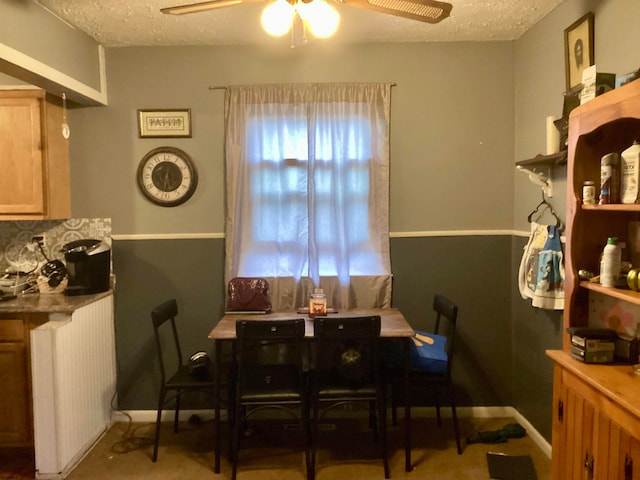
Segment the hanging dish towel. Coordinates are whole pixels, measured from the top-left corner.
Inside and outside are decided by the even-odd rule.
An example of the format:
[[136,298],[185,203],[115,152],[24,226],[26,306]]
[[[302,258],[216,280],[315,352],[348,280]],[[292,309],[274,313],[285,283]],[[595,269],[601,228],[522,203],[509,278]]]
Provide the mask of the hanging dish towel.
[[547,239],[543,248],[539,253],[538,258],[538,263],[537,280],[532,301],[533,306],[545,309],[556,310],[564,310],[564,270],[562,246],[560,238],[560,233],[556,226],[549,226]]
[[538,276],[539,254],[546,244],[548,233],[548,226],[539,224],[535,222],[531,222],[531,231],[529,239],[525,246],[519,269],[519,273],[518,277],[520,293],[523,299],[531,299],[534,297]]

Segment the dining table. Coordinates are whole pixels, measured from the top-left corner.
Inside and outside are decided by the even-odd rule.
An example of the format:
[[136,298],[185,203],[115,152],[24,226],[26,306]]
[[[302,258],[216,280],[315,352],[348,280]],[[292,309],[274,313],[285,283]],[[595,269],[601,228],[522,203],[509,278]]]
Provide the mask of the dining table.
[[[308,311],[289,311],[285,312],[255,313],[252,312],[225,313],[207,336],[215,342],[215,354],[214,421],[215,425],[214,466],[215,473],[220,473],[221,443],[220,415],[221,407],[220,389],[221,389],[220,379],[222,372],[222,343],[227,342],[234,342],[236,338],[236,322],[240,320],[261,320],[265,321],[304,318],[305,322],[305,338],[313,339],[314,333],[313,322],[315,318],[309,317]],[[410,342],[415,333],[398,308],[374,308],[372,309],[350,309],[338,311],[329,311],[326,316],[349,318],[347,317],[379,315],[381,319],[380,339],[401,339],[403,354],[404,378],[405,399],[409,397]],[[404,429],[405,471],[409,473],[412,469],[411,454],[411,408],[409,402],[405,402]]]

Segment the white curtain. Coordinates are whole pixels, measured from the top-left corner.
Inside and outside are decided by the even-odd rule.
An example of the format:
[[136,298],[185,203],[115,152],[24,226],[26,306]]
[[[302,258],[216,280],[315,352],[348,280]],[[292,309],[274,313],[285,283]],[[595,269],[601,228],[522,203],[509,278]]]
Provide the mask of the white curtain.
[[391,303],[391,274],[389,252],[389,142],[390,84],[341,83],[337,84],[294,84],[227,87],[225,99],[226,216],[225,221],[226,248],[225,283],[235,276],[253,276],[266,278],[270,285],[270,295],[274,310],[285,311],[308,305],[308,294],[316,287],[324,288],[330,306],[338,309],[388,307]]

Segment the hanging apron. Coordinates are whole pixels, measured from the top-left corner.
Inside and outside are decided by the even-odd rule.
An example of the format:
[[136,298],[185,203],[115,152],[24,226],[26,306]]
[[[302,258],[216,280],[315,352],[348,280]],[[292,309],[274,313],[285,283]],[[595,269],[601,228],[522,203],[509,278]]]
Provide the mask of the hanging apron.
[[531,222],[531,230],[529,240],[525,246],[519,269],[518,280],[520,293],[523,299],[530,299],[534,298],[538,275],[537,276],[539,261],[538,259],[540,251],[544,248],[548,235],[548,226],[539,224],[535,222]]
[[564,310],[564,270],[562,246],[560,238],[560,233],[556,226],[549,226],[547,239],[543,248],[539,253],[538,258],[538,263],[537,280],[532,301],[532,306],[540,308],[554,310]]

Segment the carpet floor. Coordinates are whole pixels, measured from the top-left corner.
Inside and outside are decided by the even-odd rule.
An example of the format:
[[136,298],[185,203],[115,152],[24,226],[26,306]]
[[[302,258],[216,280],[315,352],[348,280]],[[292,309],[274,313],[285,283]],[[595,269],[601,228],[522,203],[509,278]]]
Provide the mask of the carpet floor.
[[[224,445],[221,474],[213,473],[213,422],[191,422],[183,424],[179,433],[174,433],[170,424],[162,425],[158,462],[152,463],[154,424],[117,423],[101,438],[81,461],[67,476],[67,480],[142,480],[229,479],[231,473],[227,445]],[[439,428],[434,418],[414,418],[413,425],[412,472],[405,472],[402,427],[389,427],[389,462],[392,479],[469,480],[489,480],[486,454],[490,452],[531,457],[538,480],[550,480],[550,460],[528,436],[496,444],[476,443],[465,445],[463,455],[457,454],[450,418],[443,418],[443,425]],[[237,480],[305,480],[304,451],[300,448],[301,432],[286,421],[271,421],[263,420],[252,423],[250,433],[242,440]],[[316,467],[316,480],[383,480],[384,474],[378,446],[364,420],[355,418],[337,421],[319,434]],[[25,480],[34,478],[33,456],[0,456],[0,480]],[[515,420],[509,418],[461,418],[460,423],[464,438],[480,431],[494,431]],[[228,432],[223,431],[223,442],[228,440]]]

